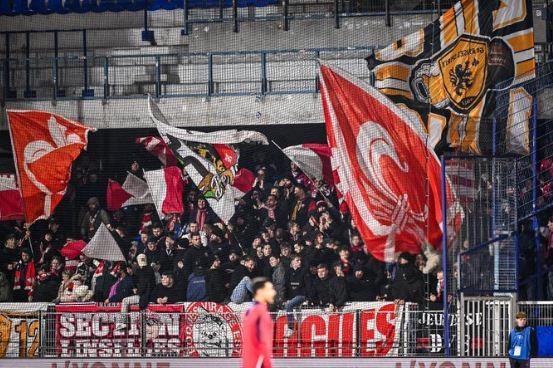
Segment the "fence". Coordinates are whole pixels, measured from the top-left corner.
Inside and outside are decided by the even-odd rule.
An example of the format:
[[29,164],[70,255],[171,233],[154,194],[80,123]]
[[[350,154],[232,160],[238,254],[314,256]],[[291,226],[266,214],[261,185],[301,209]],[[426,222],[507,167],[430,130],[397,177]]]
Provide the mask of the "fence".
[[129,98],[151,94],[157,97],[172,97],[252,95],[308,93],[318,93],[317,68],[317,59],[331,60],[354,74],[368,78],[364,58],[371,50],[371,46],[358,48],[293,50],[174,54],[133,55],[86,58],[82,57],[44,58],[29,59],[29,69],[23,60],[12,59],[3,63],[3,79],[10,82],[4,85],[4,94],[8,100],[31,95],[40,100],[72,99],[85,97],[106,99]]
[[[249,305],[222,305],[205,302],[166,306],[152,305],[144,312],[132,311],[126,315],[119,313],[120,306],[98,306],[94,304],[47,306],[25,315],[12,311],[18,309],[17,304],[11,304],[12,313],[3,315],[1,344],[4,357],[140,357],[239,357],[241,349],[241,315]],[[388,302],[349,303],[338,313],[329,314],[319,309],[305,309],[294,312],[292,320],[296,328],[291,336],[285,335],[285,329],[290,321],[285,312],[274,313],[275,329],[273,353],[275,357],[369,357],[400,356],[411,353],[422,354],[426,353],[437,354],[443,349],[430,334],[433,329],[423,324],[428,320],[414,304],[400,305]],[[442,327],[435,325],[434,331]]]
[[462,336],[461,343],[465,345],[459,348],[460,356],[505,356],[507,353],[507,342],[509,333],[512,327],[514,306],[514,296],[497,297],[464,297],[462,294],[460,302],[460,309],[459,318],[465,323],[458,323],[459,336]]
[[[241,315],[249,307],[248,303],[240,305],[198,302],[167,306],[150,305],[146,311],[140,312],[135,309],[125,315],[120,313],[118,305],[99,306],[95,304],[54,305],[50,304],[32,305],[14,304],[0,305],[1,336],[0,357],[83,358],[116,357],[121,358],[144,357],[168,358],[173,357],[239,357],[241,349]],[[422,309],[415,304],[398,305],[390,302],[367,302],[349,303],[339,312],[330,314],[320,309],[296,309],[292,319],[295,324],[294,333],[290,336],[284,333],[289,322],[287,314],[283,311],[272,313],[275,325],[273,354],[277,358],[326,358],[432,356],[443,356],[448,345],[452,356],[485,357],[505,357],[507,337],[513,325],[516,308],[514,295],[489,297],[462,297],[447,326],[441,309]],[[527,312],[531,326],[553,326],[553,302],[520,302],[517,309]],[[446,325],[450,330],[450,339],[445,338]]]

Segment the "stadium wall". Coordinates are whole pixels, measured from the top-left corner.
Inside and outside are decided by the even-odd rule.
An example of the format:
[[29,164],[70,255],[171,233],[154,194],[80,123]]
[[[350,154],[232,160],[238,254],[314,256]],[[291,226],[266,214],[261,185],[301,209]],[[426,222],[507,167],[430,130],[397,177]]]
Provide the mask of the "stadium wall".
[[[432,358],[420,358],[360,359],[356,358],[350,359],[275,359],[272,364],[276,368],[302,367],[357,368],[480,368],[506,368],[510,365],[507,359],[465,358],[454,359]],[[195,368],[200,366],[204,368],[218,368],[222,367],[231,368],[240,366],[240,359],[219,359],[215,358],[205,359],[158,359],[150,361],[142,359],[87,359],[83,360],[77,359],[38,359],[18,360],[17,362],[28,368],[64,368],[68,367],[77,368],[120,368],[124,367],[143,368]],[[549,368],[553,366],[553,359],[532,359],[530,368]],[[0,367],[11,366],[14,362],[6,361],[0,361]]]

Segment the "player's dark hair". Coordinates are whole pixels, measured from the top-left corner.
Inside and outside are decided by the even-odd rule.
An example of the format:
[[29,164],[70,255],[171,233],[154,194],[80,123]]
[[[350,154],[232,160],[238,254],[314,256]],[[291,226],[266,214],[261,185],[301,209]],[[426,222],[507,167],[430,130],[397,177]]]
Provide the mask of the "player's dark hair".
[[270,282],[270,280],[268,278],[264,277],[257,277],[252,280],[252,292],[254,296],[256,295],[257,291],[265,287],[266,283]]

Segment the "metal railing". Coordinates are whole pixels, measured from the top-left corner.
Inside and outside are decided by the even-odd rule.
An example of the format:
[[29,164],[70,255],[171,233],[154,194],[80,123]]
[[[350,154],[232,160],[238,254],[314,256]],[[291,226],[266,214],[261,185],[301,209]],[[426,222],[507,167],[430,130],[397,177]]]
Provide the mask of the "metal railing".
[[27,91],[34,91],[33,99],[46,100],[92,98],[102,99],[129,98],[150,94],[159,98],[166,97],[249,95],[318,93],[318,59],[331,60],[336,64],[361,77],[368,78],[369,74],[364,59],[375,47],[364,47],[293,50],[275,50],[174,54],[128,55],[93,57],[71,57],[16,59],[2,60],[3,98],[8,101],[25,98]]
[[[192,312],[174,312],[170,310],[118,313],[116,308],[106,311],[82,312],[78,305],[73,311],[46,311],[28,317],[34,328],[24,331],[25,341],[20,338],[0,341],[4,349],[4,357],[70,358],[81,357],[239,357],[242,346],[241,317],[247,306],[234,310],[221,306],[209,311],[201,307]],[[285,312],[273,313],[274,327],[273,356],[286,358],[299,357],[399,357],[407,354],[428,355],[441,355],[443,346],[440,338],[435,338],[443,328],[438,318],[430,318],[414,304],[398,305],[383,302],[379,303],[359,303],[368,305],[363,309],[356,309],[348,306],[338,313],[328,313],[321,309],[299,309],[293,314],[294,332],[290,335],[285,332],[290,320]],[[10,338],[10,334],[2,334],[3,339]]]
[[528,318],[528,324],[531,326],[553,326],[553,301],[526,301],[518,303],[518,310],[526,313]]

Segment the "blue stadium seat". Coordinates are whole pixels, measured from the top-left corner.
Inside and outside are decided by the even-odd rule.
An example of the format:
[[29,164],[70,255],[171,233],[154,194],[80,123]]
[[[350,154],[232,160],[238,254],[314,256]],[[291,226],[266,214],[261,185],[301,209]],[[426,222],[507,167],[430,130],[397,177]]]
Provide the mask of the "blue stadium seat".
[[7,1],[0,1],[0,15],[11,15],[13,14],[11,4]]
[[31,14],[31,10],[29,9],[27,0],[13,0],[13,13],[18,14],[23,14],[27,15]]
[[123,6],[116,0],[101,0],[100,2],[100,6],[105,8],[107,11],[111,11],[116,12],[124,10]]
[[176,9],[178,8],[182,8],[183,2],[183,0],[149,0],[148,9],[148,10],[153,11],[161,9],[170,10]]
[[51,10],[47,7],[46,2],[45,0],[31,0],[30,7],[33,13],[43,14],[47,14],[51,13]]
[[68,13],[68,11],[65,7],[62,0],[50,0],[47,2],[48,8],[51,12],[63,14]]
[[118,3],[125,9],[123,10],[134,11],[140,10],[144,8],[144,0],[119,0]]

